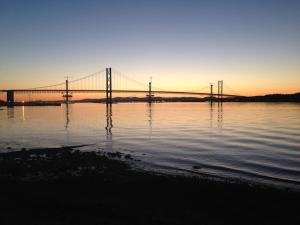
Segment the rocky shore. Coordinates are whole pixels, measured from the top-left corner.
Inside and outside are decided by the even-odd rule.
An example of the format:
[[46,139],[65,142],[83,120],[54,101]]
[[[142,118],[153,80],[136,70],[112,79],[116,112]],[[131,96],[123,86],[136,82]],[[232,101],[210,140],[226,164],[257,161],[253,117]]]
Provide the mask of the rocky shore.
[[143,224],[147,225],[172,224],[261,224],[300,224],[300,218],[298,206],[300,199],[300,193],[296,191],[252,186],[245,183],[237,184],[196,178],[155,174],[149,172],[132,169],[129,163],[133,160],[130,155],[124,155],[120,153],[90,152],[79,151],[76,147],[65,147],[61,148],[24,150],[15,152],[0,153],[0,224],[6,225],[61,224],[79,225],[100,224],[119,224],[126,225]]

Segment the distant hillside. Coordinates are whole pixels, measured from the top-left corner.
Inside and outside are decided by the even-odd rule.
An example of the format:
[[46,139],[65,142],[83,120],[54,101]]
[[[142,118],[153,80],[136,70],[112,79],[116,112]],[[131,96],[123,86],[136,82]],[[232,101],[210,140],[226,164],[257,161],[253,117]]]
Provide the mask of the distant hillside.
[[225,100],[228,101],[233,102],[231,101],[238,102],[300,102],[300,93],[295,93],[297,94],[274,94],[262,96],[243,97],[236,97],[228,99]]
[[[295,93],[297,94],[276,94],[261,96],[242,97],[224,98],[223,101],[228,102],[300,102],[300,93]],[[167,97],[169,98],[163,97],[153,97],[152,100],[154,102],[201,102],[210,101],[210,97],[199,98],[195,97]],[[115,102],[147,102],[148,100],[147,98],[129,97],[117,97],[112,99]],[[79,100],[73,102],[84,102],[103,103],[107,100],[105,99],[82,99],[84,100]],[[212,101],[218,101],[218,99],[214,97]]]

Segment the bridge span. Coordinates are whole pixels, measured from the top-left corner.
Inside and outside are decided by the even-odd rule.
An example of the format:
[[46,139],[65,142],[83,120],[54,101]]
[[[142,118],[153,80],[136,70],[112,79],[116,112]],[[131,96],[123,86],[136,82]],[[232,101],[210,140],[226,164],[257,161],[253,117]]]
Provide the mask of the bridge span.
[[[213,92],[213,84],[210,85],[210,92],[188,91],[157,90],[153,89],[151,80],[147,85],[142,85],[149,87],[138,90],[128,89],[113,88],[113,82],[112,69],[107,67],[104,80],[106,81],[101,82],[93,77],[99,74],[97,73],[72,81],[68,81],[68,77],[65,82],[53,85],[45,86],[36,88],[24,89],[20,89],[0,90],[0,92],[5,93],[7,97],[6,99],[8,105],[13,105],[15,101],[15,94],[46,93],[61,93],[67,103],[72,97],[73,93],[106,93],[106,102],[110,104],[113,100],[112,95],[114,93],[131,93],[146,94],[149,102],[151,102],[155,94],[193,95],[194,96],[210,96],[212,102],[215,96],[220,101],[222,101],[223,97],[240,97],[240,95],[231,94],[223,93],[223,81],[218,81],[218,92],[216,93]],[[94,80],[89,83],[96,84],[100,83],[105,84],[104,88],[73,88],[69,86],[79,81],[82,81],[91,77]],[[132,81],[136,83],[141,83],[129,78],[126,79]]]

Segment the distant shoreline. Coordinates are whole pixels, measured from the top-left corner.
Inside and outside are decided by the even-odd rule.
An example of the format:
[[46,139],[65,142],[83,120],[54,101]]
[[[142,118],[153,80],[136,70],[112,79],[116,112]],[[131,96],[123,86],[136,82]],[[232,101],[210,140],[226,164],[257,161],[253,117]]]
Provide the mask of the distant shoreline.
[[[168,102],[210,102],[211,100],[214,102],[273,102],[300,102],[300,92],[295,94],[276,94],[260,96],[240,97],[224,98],[221,100],[215,97],[211,98],[209,97],[202,98],[190,97],[153,97],[152,100],[153,103]],[[59,106],[65,102],[60,100],[58,101],[36,101],[21,103],[23,102],[15,102],[14,106]],[[138,98],[140,97],[113,97],[113,103],[129,103],[144,102],[148,102],[148,98],[144,97]],[[89,99],[75,100],[69,102],[71,103],[106,103],[106,98],[100,99]],[[0,106],[7,106],[6,102],[0,100]]]

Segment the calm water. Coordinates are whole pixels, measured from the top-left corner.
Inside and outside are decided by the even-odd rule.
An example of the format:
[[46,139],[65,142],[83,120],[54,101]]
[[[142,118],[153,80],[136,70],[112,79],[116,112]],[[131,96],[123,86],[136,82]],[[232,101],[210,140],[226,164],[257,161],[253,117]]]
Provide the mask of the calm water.
[[9,151],[7,147],[14,149],[37,147],[52,147],[65,145],[92,144],[85,149],[92,150],[104,149],[129,153],[142,160],[142,164],[154,169],[159,168],[173,173],[186,170],[199,173],[215,175],[223,177],[238,178],[263,183],[300,188],[300,104],[288,103],[275,104],[271,103],[226,103],[222,105],[205,103],[160,103],[149,105],[145,103],[123,104],[113,104],[111,109],[104,104],[72,104],[67,107],[18,107],[0,110],[0,151]]

